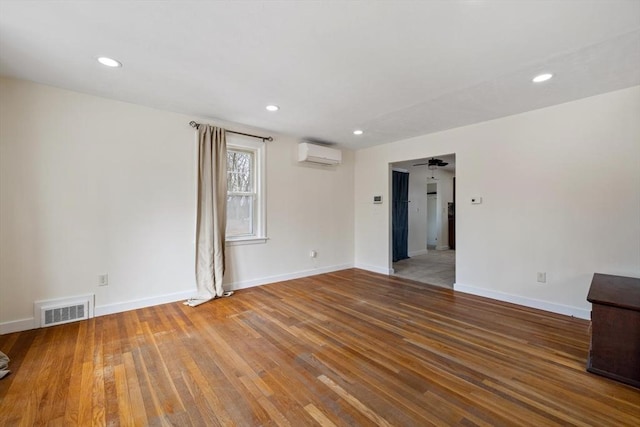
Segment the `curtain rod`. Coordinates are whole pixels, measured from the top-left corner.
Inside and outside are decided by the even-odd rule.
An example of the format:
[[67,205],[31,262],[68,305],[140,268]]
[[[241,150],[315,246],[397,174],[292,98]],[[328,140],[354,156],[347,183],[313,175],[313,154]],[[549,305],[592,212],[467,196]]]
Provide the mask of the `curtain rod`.
[[[268,141],[273,141],[273,139],[271,136],[265,137],[251,134],[234,131],[229,130],[225,129],[226,132],[229,133],[241,135],[255,138],[262,139],[263,142]],[[201,124],[194,121],[190,121],[189,124],[192,127],[197,129],[200,125]]]

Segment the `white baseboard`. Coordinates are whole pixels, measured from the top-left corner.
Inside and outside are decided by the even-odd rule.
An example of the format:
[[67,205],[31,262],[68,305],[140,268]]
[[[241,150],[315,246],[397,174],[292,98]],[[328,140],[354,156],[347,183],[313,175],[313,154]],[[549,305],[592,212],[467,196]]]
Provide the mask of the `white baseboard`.
[[355,266],[355,268],[357,268],[377,273],[385,275],[390,275],[394,272],[393,268],[375,266],[362,263],[357,263],[356,261]]
[[147,307],[185,300],[195,295],[197,291],[194,284],[194,289],[188,291],[184,291],[147,298],[139,299],[104,305],[94,307],[95,316],[100,316],[112,314]]
[[454,291],[461,292],[507,302],[560,314],[574,317],[589,320],[591,311],[587,309],[544,301],[496,291],[456,283],[454,286]]
[[[189,291],[185,291],[153,297],[100,306],[95,306],[95,315],[98,316],[116,313],[173,302],[186,300],[195,295],[197,291],[194,284],[194,289]],[[224,288],[228,290],[238,290],[271,283],[288,280],[352,268],[353,264],[338,265],[306,270],[287,274],[273,276],[251,280],[228,283],[224,283]]]
[[444,246],[436,246],[436,248],[435,249],[439,251],[442,250],[448,250],[451,248],[447,245],[442,245]]
[[35,320],[32,316],[32,318],[23,319],[19,320],[0,323],[0,335],[16,332],[24,331],[36,328],[35,324]]
[[353,264],[343,264],[339,265],[336,265],[300,271],[296,272],[256,279],[232,282],[224,285],[225,289],[236,290],[243,289],[278,282],[327,273],[353,268]]
[[409,252],[408,255],[410,257],[418,256],[422,255],[426,255],[428,252],[428,250],[426,248],[424,249],[412,252]]
[[[146,307],[186,300],[197,293],[195,285],[192,290],[133,300],[97,306],[94,307],[94,316],[100,316],[133,310]],[[237,290],[282,281],[289,280],[353,268],[353,264],[343,264],[306,270],[285,274],[272,276],[258,279],[229,283],[224,285],[225,289]],[[14,332],[18,332],[36,328],[35,320],[32,316],[32,318],[0,323],[0,335]]]

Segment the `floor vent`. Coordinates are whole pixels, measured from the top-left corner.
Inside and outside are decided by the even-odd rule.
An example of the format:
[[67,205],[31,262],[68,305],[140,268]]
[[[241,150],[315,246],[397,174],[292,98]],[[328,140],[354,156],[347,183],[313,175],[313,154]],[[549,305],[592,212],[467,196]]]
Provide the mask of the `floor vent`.
[[40,327],[45,327],[68,323],[86,319],[93,317],[93,295],[87,295],[87,296],[63,299],[44,301],[39,301],[35,303],[35,318],[40,320],[35,324]]

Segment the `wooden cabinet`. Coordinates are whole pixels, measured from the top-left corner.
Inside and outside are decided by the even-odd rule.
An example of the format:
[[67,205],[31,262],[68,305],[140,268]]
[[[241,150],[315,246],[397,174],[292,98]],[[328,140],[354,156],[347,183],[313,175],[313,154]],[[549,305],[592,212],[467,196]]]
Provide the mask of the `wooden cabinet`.
[[591,322],[591,345],[587,367],[587,371],[629,384],[640,388],[640,279],[601,274],[596,273],[593,278],[587,300],[592,303]]

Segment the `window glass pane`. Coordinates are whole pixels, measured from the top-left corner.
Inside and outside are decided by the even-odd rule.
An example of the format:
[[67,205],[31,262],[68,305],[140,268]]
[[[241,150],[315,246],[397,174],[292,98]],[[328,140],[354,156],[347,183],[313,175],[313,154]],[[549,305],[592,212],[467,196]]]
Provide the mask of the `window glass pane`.
[[253,192],[253,153],[244,151],[227,150],[227,168],[228,192],[232,193],[239,192]]
[[227,200],[227,222],[226,233],[228,237],[247,235],[251,235],[254,233],[253,226],[253,216],[254,196],[236,195],[228,195]]

